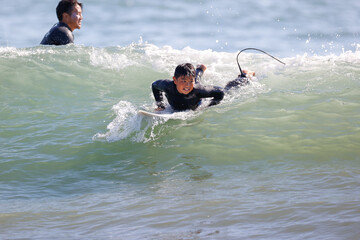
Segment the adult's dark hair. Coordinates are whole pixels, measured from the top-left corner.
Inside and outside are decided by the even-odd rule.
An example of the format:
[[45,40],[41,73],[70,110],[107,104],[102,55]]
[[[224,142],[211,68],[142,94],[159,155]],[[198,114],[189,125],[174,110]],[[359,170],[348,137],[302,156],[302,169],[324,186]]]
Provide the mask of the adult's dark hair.
[[70,15],[76,5],[79,5],[82,9],[82,3],[80,3],[76,0],[63,0],[59,1],[56,11],[57,17],[59,21],[62,21],[63,13],[68,13]]
[[174,75],[176,79],[177,78],[181,76],[191,76],[195,77],[195,70],[194,66],[190,63],[183,63],[185,64],[181,64],[176,67]]

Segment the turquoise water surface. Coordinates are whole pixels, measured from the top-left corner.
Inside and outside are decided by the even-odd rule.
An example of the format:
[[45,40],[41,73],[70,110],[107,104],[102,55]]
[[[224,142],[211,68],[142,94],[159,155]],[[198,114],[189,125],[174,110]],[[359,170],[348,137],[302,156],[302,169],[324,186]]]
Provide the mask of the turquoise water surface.
[[[55,20],[54,1],[35,2],[28,0],[19,5],[9,1],[0,12],[0,239],[357,239],[360,234],[360,81],[357,2],[335,3],[328,1],[308,1],[283,3],[279,1],[246,2],[216,1],[85,1],[83,28],[74,32],[76,44],[58,47],[37,45]],[[171,78],[176,65],[183,62],[202,63],[208,67],[202,80],[203,84],[222,86],[239,74],[235,58],[240,48],[260,47],[278,57],[287,65],[280,64],[267,56],[251,51],[243,53],[239,57],[242,68],[257,71],[249,86],[228,93],[220,105],[195,111],[175,113],[171,118],[160,119],[144,117],[136,113],[140,109],[152,110],[155,106],[150,86],[156,79]],[[246,28],[247,34],[236,34]],[[190,23],[194,28],[182,28]],[[35,9],[43,14],[32,14]],[[40,19],[39,26],[33,23]]]

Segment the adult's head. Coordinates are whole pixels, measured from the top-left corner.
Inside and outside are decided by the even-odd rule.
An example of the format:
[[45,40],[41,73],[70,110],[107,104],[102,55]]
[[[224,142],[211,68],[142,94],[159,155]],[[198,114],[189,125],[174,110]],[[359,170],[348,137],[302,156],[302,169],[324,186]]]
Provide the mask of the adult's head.
[[81,22],[83,18],[82,15],[82,3],[80,3],[76,0],[61,0],[58,4],[58,5],[56,9],[57,16],[59,21],[65,23],[70,27],[71,31],[82,28],[81,27]]

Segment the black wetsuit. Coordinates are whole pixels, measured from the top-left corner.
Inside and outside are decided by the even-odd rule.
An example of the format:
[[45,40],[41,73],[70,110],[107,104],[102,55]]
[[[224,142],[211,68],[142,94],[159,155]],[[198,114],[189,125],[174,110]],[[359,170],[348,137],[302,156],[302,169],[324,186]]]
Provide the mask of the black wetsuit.
[[163,96],[162,92],[164,92],[167,99],[172,108],[176,111],[182,111],[190,109],[195,110],[200,104],[202,98],[212,98],[212,99],[209,105],[210,106],[218,104],[224,97],[224,93],[221,88],[217,87],[209,86],[202,86],[198,84],[195,84],[194,89],[190,93],[186,95],[182,94],[177,91],[176,86],[172,80],[158,80],[152,83],[152,88],[153,94],[155,98],[157,106],[164,108]]
[[229,90],[233,88],[238,88],[249,84],[250,83],[248,78],[245,76],[241,77],[243,76],[239,75],[238,78],[237,78],[233,80],[228,82],[225,87],[224,89],[227,90]]
[[74,37],[73,33],[67,24],[66,24],[62,22],[58,22],[58,23],[54,25],[44,37],[40,44],[45,45],[65,45],[70,43],[74,43]]

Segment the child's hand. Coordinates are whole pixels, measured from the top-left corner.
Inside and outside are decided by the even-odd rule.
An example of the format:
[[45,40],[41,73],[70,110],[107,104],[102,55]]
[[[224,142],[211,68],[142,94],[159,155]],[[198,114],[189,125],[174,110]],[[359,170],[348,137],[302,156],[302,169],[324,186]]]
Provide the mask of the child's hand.
[[161,107],[158,107],[154,110],[157,111],[161,111],[165,110],[165,107],[159,106]]
[[204,64],[199,64],[198,66],[197,64],[197,68],[201,68],[204,73],[207,68]]

